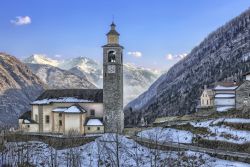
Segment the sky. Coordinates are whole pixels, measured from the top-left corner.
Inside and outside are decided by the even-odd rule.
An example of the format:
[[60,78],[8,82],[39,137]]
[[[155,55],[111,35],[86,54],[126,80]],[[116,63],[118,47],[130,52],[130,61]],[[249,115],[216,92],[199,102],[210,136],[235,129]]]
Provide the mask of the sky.
[[120,44],[124,46],[124,62],[131,63],[141,66],[155,69],[166,70],[182,58],[187,54],[204,39],[207,35],[221,26],[250,7],[250,0],[87,0],[1,0],[0,21],[0,51],[13,55],[21,59],[36,54],[44,54],[52,58],[59,59],[66,59],[81,56],[85,56],[100,62],[102,61],[102,45],[106,44],[106,34],[110,28],[109,26],[114,18],[117,30],[120,34]]

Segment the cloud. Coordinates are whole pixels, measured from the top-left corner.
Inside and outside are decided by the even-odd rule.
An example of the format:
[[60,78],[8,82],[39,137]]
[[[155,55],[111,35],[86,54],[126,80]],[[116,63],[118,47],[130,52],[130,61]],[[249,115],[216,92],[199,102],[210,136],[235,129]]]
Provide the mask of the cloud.
[[132,52],[128,52],[127,54],[135,57],[138,58],[142,57],[142,53],[138,51],[134,51]]
[[179,60],[185,58],[187,55],[187,53],[183,53],[183,54],[174,55],[170,54],[168,54],[165,56],[166,60]]
[[12,24],[20,26],[23,25],[31,24],[31,18],[28,16],[17,16],[15,20],[12,20],[10,21]]
[[171,54],[167,54],[166,57],[167,60],[173,60],[173,55]]
[[63,55],[57,54],[55,55],[54,56],[54,57],[59,58],[63,57],[61,56]]

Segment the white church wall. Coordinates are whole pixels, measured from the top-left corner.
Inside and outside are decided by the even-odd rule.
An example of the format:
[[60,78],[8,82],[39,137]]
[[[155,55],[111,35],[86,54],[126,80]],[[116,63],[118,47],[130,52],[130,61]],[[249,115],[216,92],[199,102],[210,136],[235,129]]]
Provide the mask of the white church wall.
[[[39,118],[38,110],[38,106],[37,105],[33,105],[32,108],[32,115],[31,113],[32,118],[30,118],[38,122]],[[37,121],[36,119],[37,116]]]
[[[43,108],[43,132],[52,132],[52,111],[51,113],[52,109],[52,106],[50,105],[44,105]],[[46,123],[46,116],[49,116],[49,123]]]
[[78,114],[65,114],[65,132],[67,133],[72,130],[80,132],[80,115]]

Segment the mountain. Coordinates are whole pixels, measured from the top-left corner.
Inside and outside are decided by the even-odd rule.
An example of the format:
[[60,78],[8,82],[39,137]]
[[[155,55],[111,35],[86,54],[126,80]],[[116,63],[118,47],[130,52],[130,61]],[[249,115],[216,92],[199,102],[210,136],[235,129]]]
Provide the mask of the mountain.
[[31,71],[28,67],[13,56],[4,53],[0,53],[0,126],[4,124],[5,125],[17,125],[17,119],[20,114],[30,109],[29,103],[37,97],[43,90],[45,86],[43,82],[35,75]]
[[155,70],[145,68],[136,66],[133,64],[124,64],[123,68],[124,72],[124,104],[126,104],[137,97],[139,95],[149,88],[150,85],[160,76],[160,72]]
[[33,54],[33,55],[23,60],[24,63],[40,64],[42,64],[49,65],[57,67],[59,65],[59,61],[55,60],[52,59],[45,56],[46,55],[38,54]]
[[[148,89],[149,86],[162,74],[158,71],[140,67],[132,64],[124,64],[124,104],[126,104]],[[81,78],[87,78],[88,81],[92,83],[97,87],[102,88],[103,84],[102,64],[99,63],[89,58],[85,57],[78,57],[67,60],[56,61],[58,62],[53,66],[59,68],[62,70],[67,71]],[[50,62],[54,62],[57,60],[53,60],[44,56],[39,57],[37,55],[35,62],[33,56],[31,56],[23,61],[29,64],[46,64],[44,60],[51,60],[46,62],[53,64]],[[46,76],[45,74],[41,74],[48,70],[44,70],[40,69],[41,72],[38,74],[37,69],[31,68],[34,73],[41,77],[42,80],[45,81],[44,76]],[[54,78],[55,82],[63,84],[60,78]],[[51,71],[51,76],[53,71],[55,72],[55,70]],[[58,79],[61,81],[56,81]],[[73,80],[71,83],[73,84]]]
[[101,88],[102,86],[102,66],[97,62],[89,58],[80,56],[82,57],[78,57],[67,60],[62,61],[59,66],[59,68],[63,69],[68,70],[73,73],[81,77],[85,75],[90,82],[94,83],[97,87]]
[[88,81],[85,75],[84,75],[80,77],[71,73],[71,72],[49,65],[39,64],[33,64],[27,63],[26,65],[31,69],[33,73],[37,75],[43,82],[47,84],[49,88],[53,89],[74,88],[97,88],[92,83]]
[[184,58],[177,63],[166,73],[161,76],[149,89],[127,105],[124,110],[125,114],[125,125],[138,124],[139,120],[143,117],[149,122],[152,122],[157,117],[172,115],[179,115],[188,114],[194,112],[203,87],[205,85],[212,86],[216,81],[235,80],[242,81],[242,74],[250,70],[250,8],[248,10],[216,30],[209,35]]

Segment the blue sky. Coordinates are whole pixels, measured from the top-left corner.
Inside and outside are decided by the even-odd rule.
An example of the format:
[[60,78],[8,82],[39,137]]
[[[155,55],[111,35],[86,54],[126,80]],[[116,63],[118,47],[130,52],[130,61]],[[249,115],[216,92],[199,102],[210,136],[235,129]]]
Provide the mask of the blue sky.
[[[142,66],[159,69],[167,69],[179,60],[185,53],[189,53],[193,47],[197,45],[211,32],[250,7],[250,0],[146,0],[42,0],[1,0],[0,21],[0,51],[9,53],[21,58],[27,57],[35,53],[41,54],[45,54],[53,58],[57,55],[61,55],[60,59],[70,58],[80,56],[84,56],[92,58],[98,61],[102,61],[102,50],[101,46],[106,43],[106,34],[109,29],[113,14],[117,29],[121,33],[120,42],[125,48],[125,62],[130,62]],[[22,16],[18,23],[16,17]],[[131,51],[133,54],[126,54]],[[179,55],[177,59],[175,55]]]

